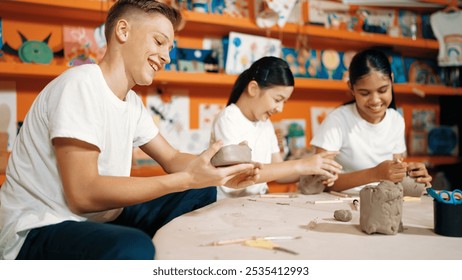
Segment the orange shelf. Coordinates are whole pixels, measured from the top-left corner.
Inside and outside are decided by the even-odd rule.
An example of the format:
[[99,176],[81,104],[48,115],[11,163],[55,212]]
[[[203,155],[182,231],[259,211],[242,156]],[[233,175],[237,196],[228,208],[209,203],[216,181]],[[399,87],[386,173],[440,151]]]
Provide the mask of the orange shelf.
[[71,19],[80,20],[84,20],[92,22],[104,22],[107,12],[114,2],[112,1],[78,0],[16,0],[14,1],[2,1],[2,11],[8,12],[8,14],[35,15],[44,16],[48,21],[51,17],[58,19],[62,18],[67,20]]
[[445,6],[450,5],[454,5],[459,4],[457,5],[462,5],[462,1],[458,0],[419,0],[419,2],[422,2],[432,4],[436,4]]
[[408,156],[405,160],[405,161],[410,162],[422,162],[427,163],[433,165],[429,167],[438,165],[453,164],[457,163],[461,160],[456,156]]
[[415,94],[420,96],[431,95],[462,95],[462,87],[457,88],[440,85],[430,85],[408,84],[395,84],[394,87],[395,92],[401,94]]
[[154,79],[154,84],[176,84],[190,86],[195,86],[199,85],[202,86],[206,85],[211,86],[223,86],[227,87],[233,85],[238,75],[230,75],[218,73],[186,72],[160,71],[162,72],[157,73]]
[[56,77],[69,68],[68,66],[60,65],[48,65],[40,64],[26,63],[0,62],[0,76],[6,77],[33,78],[49,78]]
[[[231,87],[235,81],[238,75],[230,75],[219,73],[201,73],[160,71],[154,79],[154,85],[158,85],[171,84],[189,86],[208,86]],[[69,68],[64,65],[48,65],[17,63],[5,63],[0,63],[0,77],[52,78],[57,76]],[[396,94],[406,94],[423,96],[428,95],[462,95],[462,88],[458,88],[436,85],[402,84],[394,84]],[[337,92],[345,92],[349,89],[344,81],[307,78],[296,78],[295,83],[297,89],[306,90]]]

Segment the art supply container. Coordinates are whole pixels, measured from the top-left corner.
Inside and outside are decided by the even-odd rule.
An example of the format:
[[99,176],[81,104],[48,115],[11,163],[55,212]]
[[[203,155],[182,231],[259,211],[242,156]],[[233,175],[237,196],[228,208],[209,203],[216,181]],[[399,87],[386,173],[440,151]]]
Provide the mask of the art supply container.
[[440,202],[434,200],[434,232],[440,235],[455,237],[462,237],[462,204],[451,204]]

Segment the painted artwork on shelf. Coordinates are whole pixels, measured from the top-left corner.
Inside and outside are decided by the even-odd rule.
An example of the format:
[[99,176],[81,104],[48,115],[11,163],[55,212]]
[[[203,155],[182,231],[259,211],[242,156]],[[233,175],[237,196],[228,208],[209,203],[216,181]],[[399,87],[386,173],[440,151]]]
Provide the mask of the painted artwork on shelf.
[[216,116],[225,108],[225,104],[207,103],[201,103],[203,104],[199,104],[199,128],[207,130],[208,129],[211,133],[211,128],[213,124],[213,122]]
[[426,130],[418,130],[412,129],[410,130],[409,139],[408,150],[409,154],[413,156],[420,155],[426,155],[427,153],[428,148],[427,139],[427,134],[428,134]]
[[171,71],[177,71],[178,67],[178,59],[177,55],[178,49],[177,44],[177,40],[174,40],[173,42],[173,46],[169,53],[170,59],[170,63],[165,65],[164,68],[164,70]]
[[336,14],[341,17],[346,17],[348,14],[349,6],[345,4],[332,1],[310,0],[308,3],[308,18],[310,24],[321,25],[326,26],[328,22],[328,18],[330,11],[335,11]]
[[185,138],[185,145],[184,152],[185,152],[193,154],[197,154],[196,155],[201,153],[209,147],[210,139],[210,130],[208,129],[189,129],[187,133],[187,138]]
[[244,18],[248,18],[249,16],[248,0],[224,0],[225,2],[225,6],[223,12],[223,14],[228,15],[233,17]]
[[281,128],[281,132],[286,141],[288,149],[287,157],[292,159],[299,158],[305,154],[306,150],[306,119],[284,119],[279,121],[278,127]]
[[226,7],[225,0],[210,0],[210,12],[216,14],[223,14]]
[[363,31],[371,33],[386,34],[389,29],[392,25],[395,20],[395,12],[391,9],[369,8],[359,8],[358,12],[363,18],[363,23],[362,27]]
[[321,51],[321,65],[320,70],[318,73],[317,78],[321,79],[342,80],[344,79],[344,75],[347,69],[348,68],[344,65],[350,61],[349,56],[344,56],[345,52],[338,51],[330,49],[326,49]]
[[407,76],[403,58],[401,55],[395,52],[391,51],[384,51],[388,58],[390,62],[390,64],[394,77],[394,78],[393,82],[397,84],[400,83],[406,83],[407,81]]
[[409,57],[404,57],[404,63],[406,70],[409,83],[423,84],[428,85],[432,85],[441,84],[441,80],[439,74],[440,70],[437,64],[436,60],[419,58]]
[[216,67],[214,71],[210,71],[210,69],[206,69],[206,72],[217,72],[222,73],[224,72],[225,68],[224,52],[223,41],[221,38],[213,37],[204,37],[203,41],[202,42],[202,49],[211,51],[210,56],[212,58],[216,61],[217,65],[213,66]]
[[428,132],[428,155],[441,155],[458,156],[458,130],[457,126],[440,125],[432,128]]
[[436,126],[437,125],[436,116],[436,111],[433,109],[413,109],[412,114],[412,129],[419,130],[428,130]]
[[290,66],[291,70],[295,77],[312,78],[316,78],[319,70],[320,64],[319,58],[316,50],[312,49],[301,49],[297,50],[293,48],[282,47],[282,57]]
[[183,91],[172,92],[152,93],[147,95],[146,106],[152,115],[153,118],[158,127],[161,134],[173,147],[181,151],[185,151],[186,148],[184,139],[187,139],[189,131],[189,124],[190,122],[189,117],[190,113],[189,106],[189,95]]
[[294,7],[296,0],[254,0],[255,21],[258,27],[263,28],[269,28],[276,25],[280,27],[284,27]]
[[91,28],[78,26],[71,26],[63,25],[63,33],[64,55],[69,66],[74,66],[86,64],[98,63],[104,55],[106,48],[106,40],[104,34],[104,24],[95,28]]
[[437,117],[436,109],[428,109],[423,108],[419,109],[412,109],[412,118],[411,129],[409,135],[409,151],[410,155],[427,155],[429,151],[428,150],[428,132],[438,125],[436,117]]
[[230,32],[229,36],[225,70],[226,74],[239,74],[251,66],[251,64],[263,56],[272,56],[281,57],[281,41],[277,39],[258,36],[234,32]]
[[[189,72],[205,72],[209,68],[209,64],[207,62],[207,58],[212,55],[212,50],[193,49],[189,48],[177,48],[177,57],[178,71]],[[216,61],[216,67],[218,67],[218,61]]]

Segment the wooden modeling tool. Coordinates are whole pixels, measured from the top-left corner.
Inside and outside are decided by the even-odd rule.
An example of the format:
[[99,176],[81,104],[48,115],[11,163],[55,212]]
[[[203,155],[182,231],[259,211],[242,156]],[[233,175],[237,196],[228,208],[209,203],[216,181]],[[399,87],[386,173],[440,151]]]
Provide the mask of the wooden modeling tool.
[[260,248],[274,250],[283,252],[295,255],[298,255],[298,253],[288,249],[279,246],[274,243],[270,240],[265,239],[261,238],[256,238],[258,239],[250,240],[246,240],[244,243],[245,246]]
[[348,197],[339,197],[341,198],[330,200],[322,200],[308,201],[308,203],[317,204],[327,204],[338,203],[353,202],[354,200],[358,200],[358,198]]
[[215,241],[205,244],[200,245],[203,246],[220,246],[224,245],[235,244],[244,243],[249,240],[269,240],[267,241],[274,240],[292,240],[299,239],[302,237],[300,236],[267,236],[263,237],[260,237],[242,238],[225,240]]
[[351,196],[347,194],[334,191],[329,191],[330,194],[337,196],[347,198],[345,197],[349,197]]
[[261,193],[260,198],[296,198],[297,196],[297,194],[262,194]]

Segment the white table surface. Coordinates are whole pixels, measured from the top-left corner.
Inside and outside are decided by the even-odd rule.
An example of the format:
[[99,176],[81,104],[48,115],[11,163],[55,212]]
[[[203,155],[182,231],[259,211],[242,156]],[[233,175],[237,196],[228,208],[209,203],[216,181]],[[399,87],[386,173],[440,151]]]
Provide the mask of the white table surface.
[[[418,201],[403,201],[403,219],[404,231],[394,235],[375,234],[369,235],[361,231],[359,224],[360,212],[352,210],[350,203],[313,204],[309,201],[337,199],[339,197],[326,193],[316,195],[298,195],[294,198],[262,198],[258,196],[226,199],[219,201],[208,206],[178,217],[160,229],[153,238],[156,249],[156,259],[207,260],[262,260],[266,259],[357,260],[365,259],[378,260],[401,260],[444,259],[462,260],[462,238],[441,236],[433,232],[433,199],[423,195]],[[256,237],[272,236],[299,236],[299,239],[274,241],[279,246],[297,252],[297,255],[266,249],[246,246],[241,243],[217,246],[202,246],[214,241]],[[334,220],[333,214],[336,209],[351,209],[354,217],[348,223]],[[308,227],[311,221],[317,222],[314,228]]]

